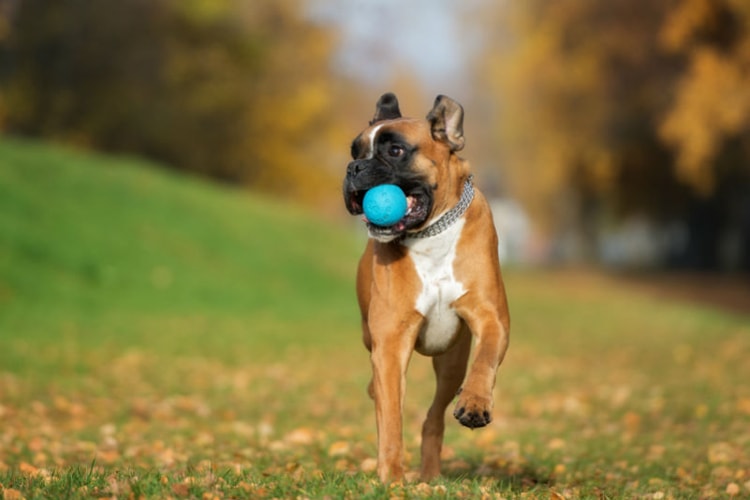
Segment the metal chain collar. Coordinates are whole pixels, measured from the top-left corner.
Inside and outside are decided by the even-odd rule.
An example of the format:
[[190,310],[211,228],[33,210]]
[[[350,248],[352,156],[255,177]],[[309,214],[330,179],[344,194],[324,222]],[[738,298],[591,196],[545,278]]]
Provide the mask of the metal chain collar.
[[473,175],[470,175],[464,184],[464,188],[460,199],[457,205],[447,212],[431,225],[420,231],[413,233],[407,233],[404,237],[418,239],[431,237],[441,233],[447,229],[460,218],[461,218],[471,203],[474,196],[473,181]]

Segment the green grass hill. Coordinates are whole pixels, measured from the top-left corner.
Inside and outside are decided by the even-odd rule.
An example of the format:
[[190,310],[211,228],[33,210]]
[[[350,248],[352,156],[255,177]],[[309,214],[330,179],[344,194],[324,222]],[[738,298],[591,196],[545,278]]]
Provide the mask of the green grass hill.
[[[203,343],[222,352],[238,338],[247,349],[282,348],[291,334],[299,342],[335,339],[342,326],[356,324],[353,291],[353,274],[359,243],[355,236],[309,215],[305,210],[251,192],[208,184],[132,158],[116,158],[5,138],[0,143],[0,331],[19,340],[15,347],[60,338],[76,342],[111,342],[121,346],[144,340],[176,348]],[[0,362],[12,363],[14,353],[7,350],[0,355]]]

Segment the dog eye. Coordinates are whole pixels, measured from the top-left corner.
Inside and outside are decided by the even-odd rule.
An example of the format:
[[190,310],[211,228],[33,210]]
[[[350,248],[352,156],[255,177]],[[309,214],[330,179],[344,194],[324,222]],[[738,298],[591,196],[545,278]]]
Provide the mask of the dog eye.
[[389,156],[394,157],[399,157],[403,155],[405,151],[403,147],[399,145],[391,145],[388,150],[388,152]]

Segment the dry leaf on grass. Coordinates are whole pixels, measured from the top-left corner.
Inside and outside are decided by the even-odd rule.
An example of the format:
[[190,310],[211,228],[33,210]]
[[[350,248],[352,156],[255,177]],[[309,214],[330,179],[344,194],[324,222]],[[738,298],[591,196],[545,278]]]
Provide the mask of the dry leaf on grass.
[[377,468],[377,459],[373,457],[370,457],[365,459],[361,462],[359,467],[362,472],[369,473],[374,472]]
[[315,435],[313,431],[309,428],[297,428],[288,433],[284,438],[285,442],[292,445],[308,445],[312,444],[315,440]]
[[733,446],[725,442],[718,442],[720,443],[715,443],[710,446],[707,454],[709,463],[714,464],[723,464],[733,462],[735,455],[735,451]]
[[332,443],[328,450],[328,455],[332,457],[341,456],[349,454],[351,450],[351,446],[349,442],[345,441],[339,441]]
[[7,488],[3,490],[3,500],[23,500],[23,498],[22,494],[19,490],[10,488]]

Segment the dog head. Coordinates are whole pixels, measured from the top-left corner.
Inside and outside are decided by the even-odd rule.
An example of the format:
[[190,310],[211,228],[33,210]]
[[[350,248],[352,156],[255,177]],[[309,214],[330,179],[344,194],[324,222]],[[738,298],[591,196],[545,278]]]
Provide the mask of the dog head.
[[351,214],[358,215],[363,213],[362,202],[367,190],[381,184],[394,184],[399,186],[407,196],[408,209],[406,214],[401,220],[390,226],[378,226],[366,220],[370,236],[380,241],[391,241],[411,232],[416,232],[428,225],[457,202],[468,174],[468,166],[456,153],[464,147],[463,126],[463,109],[460,104],[445,96],[438,96],[432,109],[424,120],[420,120],[402,117],[396,95],[387,92],[377,102],[375,115],[367,128],[354,139],[351,149],[352,160],[348,165],[343,186],[344,203]]

